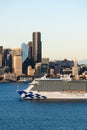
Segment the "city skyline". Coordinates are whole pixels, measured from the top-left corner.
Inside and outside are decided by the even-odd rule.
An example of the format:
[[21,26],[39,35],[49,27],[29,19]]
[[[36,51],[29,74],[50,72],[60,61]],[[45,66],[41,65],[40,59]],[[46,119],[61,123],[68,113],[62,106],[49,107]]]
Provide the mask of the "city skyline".
[[27,44],[27,43],[33,39],[31,39],[32,35],[32,32],[41,32],[42,36],[42,57],[48,57],[51,59],[66,59],[64,58],[70,59],[74,59],[75,57],[79,60],[87,59],[86,52],[87,51],[86,46],[87,40],[86,36],[87,32],[87,16],[86,18],[87,10],[87,1],[85,0],[60,0],[62,1],[56,0],[52,1],[48,0],[40,1],[41,0],[33,1],[35,0],[29,1],[31,0],[20,1],[14,0],[16,1],[7,0],[9,1],[3,0],[0,5],[0,19],[1,17],[0,24],[0,45],[6,48],[12,48],[21,47],[22,42]]

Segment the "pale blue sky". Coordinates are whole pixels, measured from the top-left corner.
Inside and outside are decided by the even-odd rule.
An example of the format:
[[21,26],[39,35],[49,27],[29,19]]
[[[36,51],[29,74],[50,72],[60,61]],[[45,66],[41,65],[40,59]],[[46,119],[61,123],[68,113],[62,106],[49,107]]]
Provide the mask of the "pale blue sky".
[[35,32],[40,31],[42,35],[42,42],[43,54],[42,52],[43,57],[48,57],[51,59],[62,59],[66,58],[71,60],[72,59],[77,58],[78,60],[87,59],[87,0],[0,0],[0,45],[4,46],[4,48],[6,48],[11,47],[9,48],[17,47],[21,47],[22,42],[27,43],[32,40],[32,32]]

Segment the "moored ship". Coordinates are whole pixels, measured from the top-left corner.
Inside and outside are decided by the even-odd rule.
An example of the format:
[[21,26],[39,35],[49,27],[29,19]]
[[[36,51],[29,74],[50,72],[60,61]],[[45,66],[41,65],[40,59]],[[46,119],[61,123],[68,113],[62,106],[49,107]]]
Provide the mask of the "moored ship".
[[29,86],[26,90],[17,90],[17,91],[21,96],[22,99],[34,99],[41,100],[39,99],[50,100],[67,100],[65,101],[72,100],[81,100],[79,101],[85,100],[83,101],[87,100],[87,81],[85,80],[79,80],[63,79],[48,78],[44,77],[45,78],[37,78],[32,81]]

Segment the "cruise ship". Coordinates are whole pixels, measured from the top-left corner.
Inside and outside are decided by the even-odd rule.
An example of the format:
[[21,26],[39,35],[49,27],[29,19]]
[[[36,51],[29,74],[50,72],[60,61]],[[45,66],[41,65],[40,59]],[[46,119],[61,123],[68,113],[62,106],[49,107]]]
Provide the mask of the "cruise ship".
[[20,95],[22,99],[37,100],[52,100],[67,101],[73,100],[78,101],[78,100],[81,101],[86,101],[87,99],[87,80],[77,80],[65,79],[49,78],[44,77],[42,78],[36,78],[30,83],[28,88],[24,90],[17,90],[17,91]]

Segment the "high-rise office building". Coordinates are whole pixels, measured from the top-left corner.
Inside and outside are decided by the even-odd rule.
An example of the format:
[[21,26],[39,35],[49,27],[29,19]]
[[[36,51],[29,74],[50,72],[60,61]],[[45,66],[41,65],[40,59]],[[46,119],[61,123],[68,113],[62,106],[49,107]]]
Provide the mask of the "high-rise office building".
[[27,73],[28,67],[28,66],[32,66],[32,70],[33,69],[35,68],[35,64],[34,60],[32,56],[32,42],[29,42],[28,45],[28,56],[23,63],[23,70],[22,68],[23,74],[26,74],[27,75],[28,71]]
[[12,72],[12,50],[10,49],[4,49],[3,54],[3,66],[7,66],[8,67],[10,72]]
[[26,43],[22,43],[21,47],[22,49],[22,62],[24,62],[28,56],[28,45]]
[[13,49],[12,52],[12,65],[13,63],[12,67],[14,74],[15,72],[17,77],[18,76],[22,74],[22,49],[20,48],[16,48],[18,49]]
[[30,61],[32,58],[32,42],[29,42],[28,45],[28,57]]
[[2,67],[2,63],[3,51],[3,46],[0,46],[0,67]]
[[36,63],[41,62],[42,56],[42,52],[41,39],[41,33],[39,32],[33,32],[33,38],[32,51],[32,56],[34,60]]

